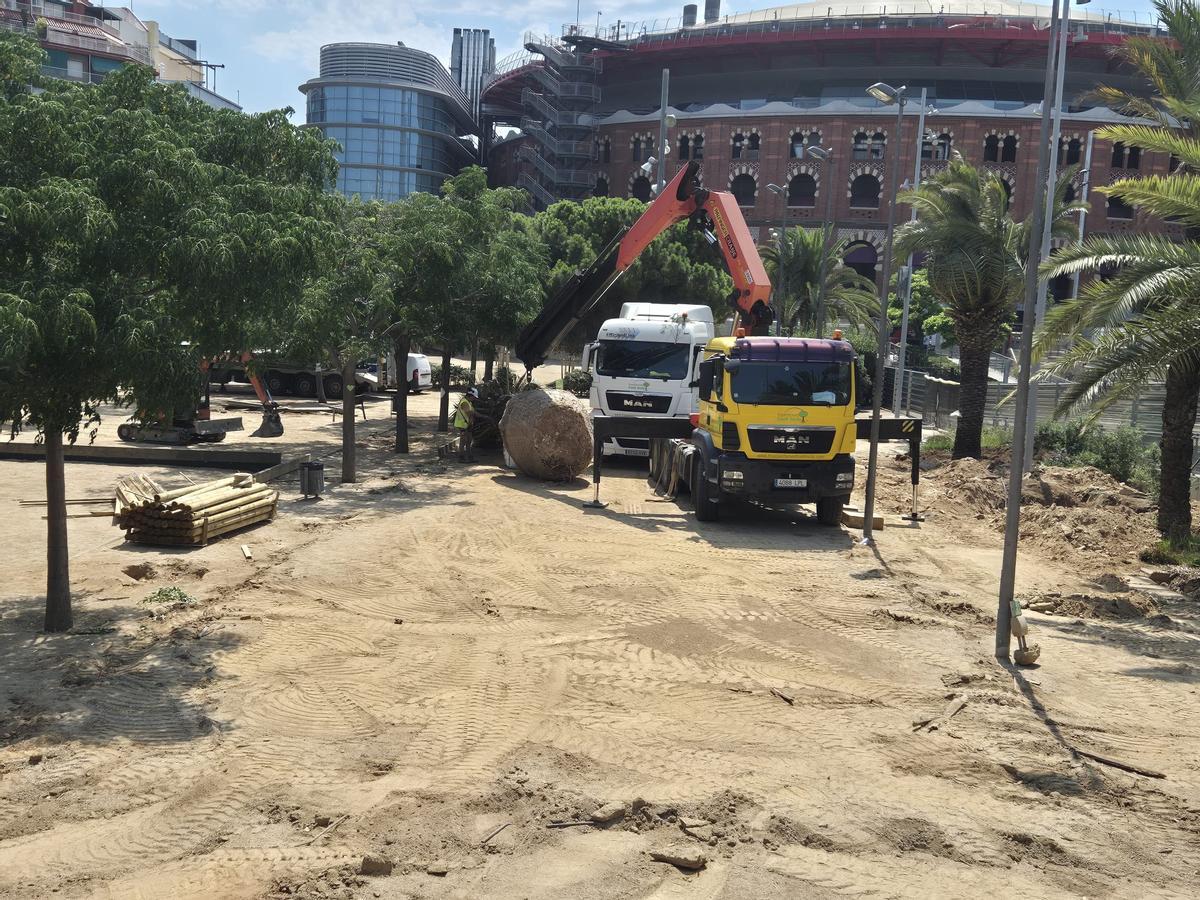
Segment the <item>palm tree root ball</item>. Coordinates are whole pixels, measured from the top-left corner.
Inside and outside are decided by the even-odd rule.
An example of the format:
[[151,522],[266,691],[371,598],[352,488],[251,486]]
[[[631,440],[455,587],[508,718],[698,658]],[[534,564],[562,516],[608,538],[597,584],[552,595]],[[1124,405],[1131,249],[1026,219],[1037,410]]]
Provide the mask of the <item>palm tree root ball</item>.
[[566,391],[535,389],[514,394],[509,400],[500,422],[500,429],[505,449],[518,469],[530,477],[551,481],[568,481],[582,474],[592,461],[593,435],[590,406]]

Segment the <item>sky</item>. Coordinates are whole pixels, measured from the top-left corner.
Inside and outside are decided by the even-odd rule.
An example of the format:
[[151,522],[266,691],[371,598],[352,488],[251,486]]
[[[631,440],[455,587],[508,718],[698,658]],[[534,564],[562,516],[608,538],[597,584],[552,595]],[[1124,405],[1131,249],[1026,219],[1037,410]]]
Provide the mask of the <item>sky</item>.
[[[241,103],[248,113],[283,107],[301,108],[300,84],[318,74],[320,45],[340,41],[399,42],[435,54],[448,67],[453,27],[488,27],[496,41],[498,59],[521,48],[525,31],[559,35],[563,23],[580,21],[594,28],[599,11],[602,25],[679,16],[685,0],[602,0],[576,4],[576,0],[499,0],[492,4],[460,0],[435,0],[418,4],[409,0],[95,0],[95,5],[128,6],[142,19],[154,19],[172,38],[197,38],[203,58],[226,66],[216,72],[216,91]],[[1123,11],[1145,17],[1151,9],[1150,0],[1093,0],[1088,11]],[[723,15],[771,7],[771,0],[723,0]],[[978,0],[981,9],[987,8],[987,0]],[[303,112],[293,119],[302,122]]]

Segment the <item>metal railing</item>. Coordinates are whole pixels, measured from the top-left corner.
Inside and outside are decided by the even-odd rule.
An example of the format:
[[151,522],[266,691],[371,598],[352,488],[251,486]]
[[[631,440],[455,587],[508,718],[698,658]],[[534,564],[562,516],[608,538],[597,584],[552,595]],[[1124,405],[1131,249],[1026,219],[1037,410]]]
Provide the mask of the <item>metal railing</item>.
[[557,198],[552,194],[528,173],[523,172],[518,175],[518,187],[527,190],[536,201],[540,202],[543,207],[547,207],[558,201]]
[[541,66],[532,68],[531,73],[536,80],[542,83],[547,90],[556,95],[565,98],[584,100],[597,103],[600,99],[600,90],[596,85],[584,82],[568,81],[558,77],[549,67]]
[[579,141],[561,140],[550,134],[541,123],[525,116],[520,122],[521,130],[531,136],[558,157],[573,157],[591,159],[595,154],[595,144],[585,141]]
[[529,147],[523,147],[518,150],[518,158],[531,162],[546,179],[556,186],[591,187],[595,182],[595,175],[585,170],[559,168]]
[[68,69],[43,65],[40,71],[46,77],[80,83],[98,84],[105,78],[105,74],[85,72],[78,74],[72,74]]
[[64,11],[59,8],[47,9],[43,4],[35,1],[23,3],[19,3],[14,0],[0,0],[0,9],[4,9],[17,12],[26,12],[34,19],[43,18],[52,23],[55,19],[82,25],[97,27],[115,36],[119,36],[119,30],[106,20]]
[[589,113],[559,109],[552,104],[542,95],[526,87],[522,92],[521,98],[523,104],[534,109],[543,116],[545,120],[551,122],[560,127],[595,128],[595,116]]
[[163,34],[160,32],[159,39],[159,43],[163,46],[192,60],[198,60],[199,56],[196,50],[181,41]]

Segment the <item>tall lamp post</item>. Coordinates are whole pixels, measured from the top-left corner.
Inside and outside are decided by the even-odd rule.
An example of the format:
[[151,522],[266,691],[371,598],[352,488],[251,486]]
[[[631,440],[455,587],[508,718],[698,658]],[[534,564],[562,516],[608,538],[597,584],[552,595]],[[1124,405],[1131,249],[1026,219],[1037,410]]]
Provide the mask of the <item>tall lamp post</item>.
[[[1012,615],[1023,474],[1023,458],[1028,417],[1033,337],[1033,328],[1027,323],[1022,327],[1011,461],[1006,503],[1005,536],[1001,566],[995,641],[995,656],[999,661],[1008,662],[1010,658]],[[1035,306],[1038,287],[1041,244],[1045,208],[1043,191],[1047,190],[1046,179],[1050,161],[1050,146],[1051,104],[1043,102],[1038,145],[1039,152],[1030,222],[1024,289],[1024,306],[1027,318]],[[1060,0],[1051,0],[1051,24],[1043,93],[1044,98],[1050,98],[1056,82],[1056,46],[1060,25]]]
[[777,281],[775,287],[775,295],[778,300],[775,319],[775,333],[777,337],[781,334],[782,320],[785,309],[786,297],[785,289],[786,275],[785,253],[786,248],[787,208],[787,189],[774,183],[768,183],[767,188],[782,200],[782,209],[779,234]]
[[812,158],[822,162],[822,179],[825,183],[825,209],[824,218],[825,228],[822,259],[820,267],[816,316],[816,334],[820,337],[824,332],[824,326],[827,276],[826,265],[835,230],[832,215],[832,203],[835,192],[833,167],[834,149],[810,145],[806,149],[807,154]]
[[893,143],[895,148],[891,169],[889,202],[880,294],[879,329],[873,389],[873,397],[862,545],[873,544],[873,530],[872,525],[878,462],[878,449],[885,363],[890,331],[887,310],[892,262],[901,151],[901,134],[904,110],[907,100],[907,88],[902,86],[898,89],[879,81],[869,87],[866,92],[882,104],[896,106],[895,134]]

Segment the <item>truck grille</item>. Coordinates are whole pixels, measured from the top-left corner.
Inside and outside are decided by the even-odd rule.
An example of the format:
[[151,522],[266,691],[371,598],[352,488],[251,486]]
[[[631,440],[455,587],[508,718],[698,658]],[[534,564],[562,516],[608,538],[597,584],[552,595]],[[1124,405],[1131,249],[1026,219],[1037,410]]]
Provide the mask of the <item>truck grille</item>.
[[725,450],[736,450],[740,449],[740,438],[737,427],[736,422],[723,422],[722,427],[722,448]]
[[749,426],[748,430],[750,445],[753,451],[760,453],[821,454],[829,452],[837,430],[831,427],[822,428],[757,426]]
[[614,412],[649,413],[665,413],[669,411],[672,397],[660,395],[638,395],[630,393],[613,391],[607,391],[606,396],[609,408]]

